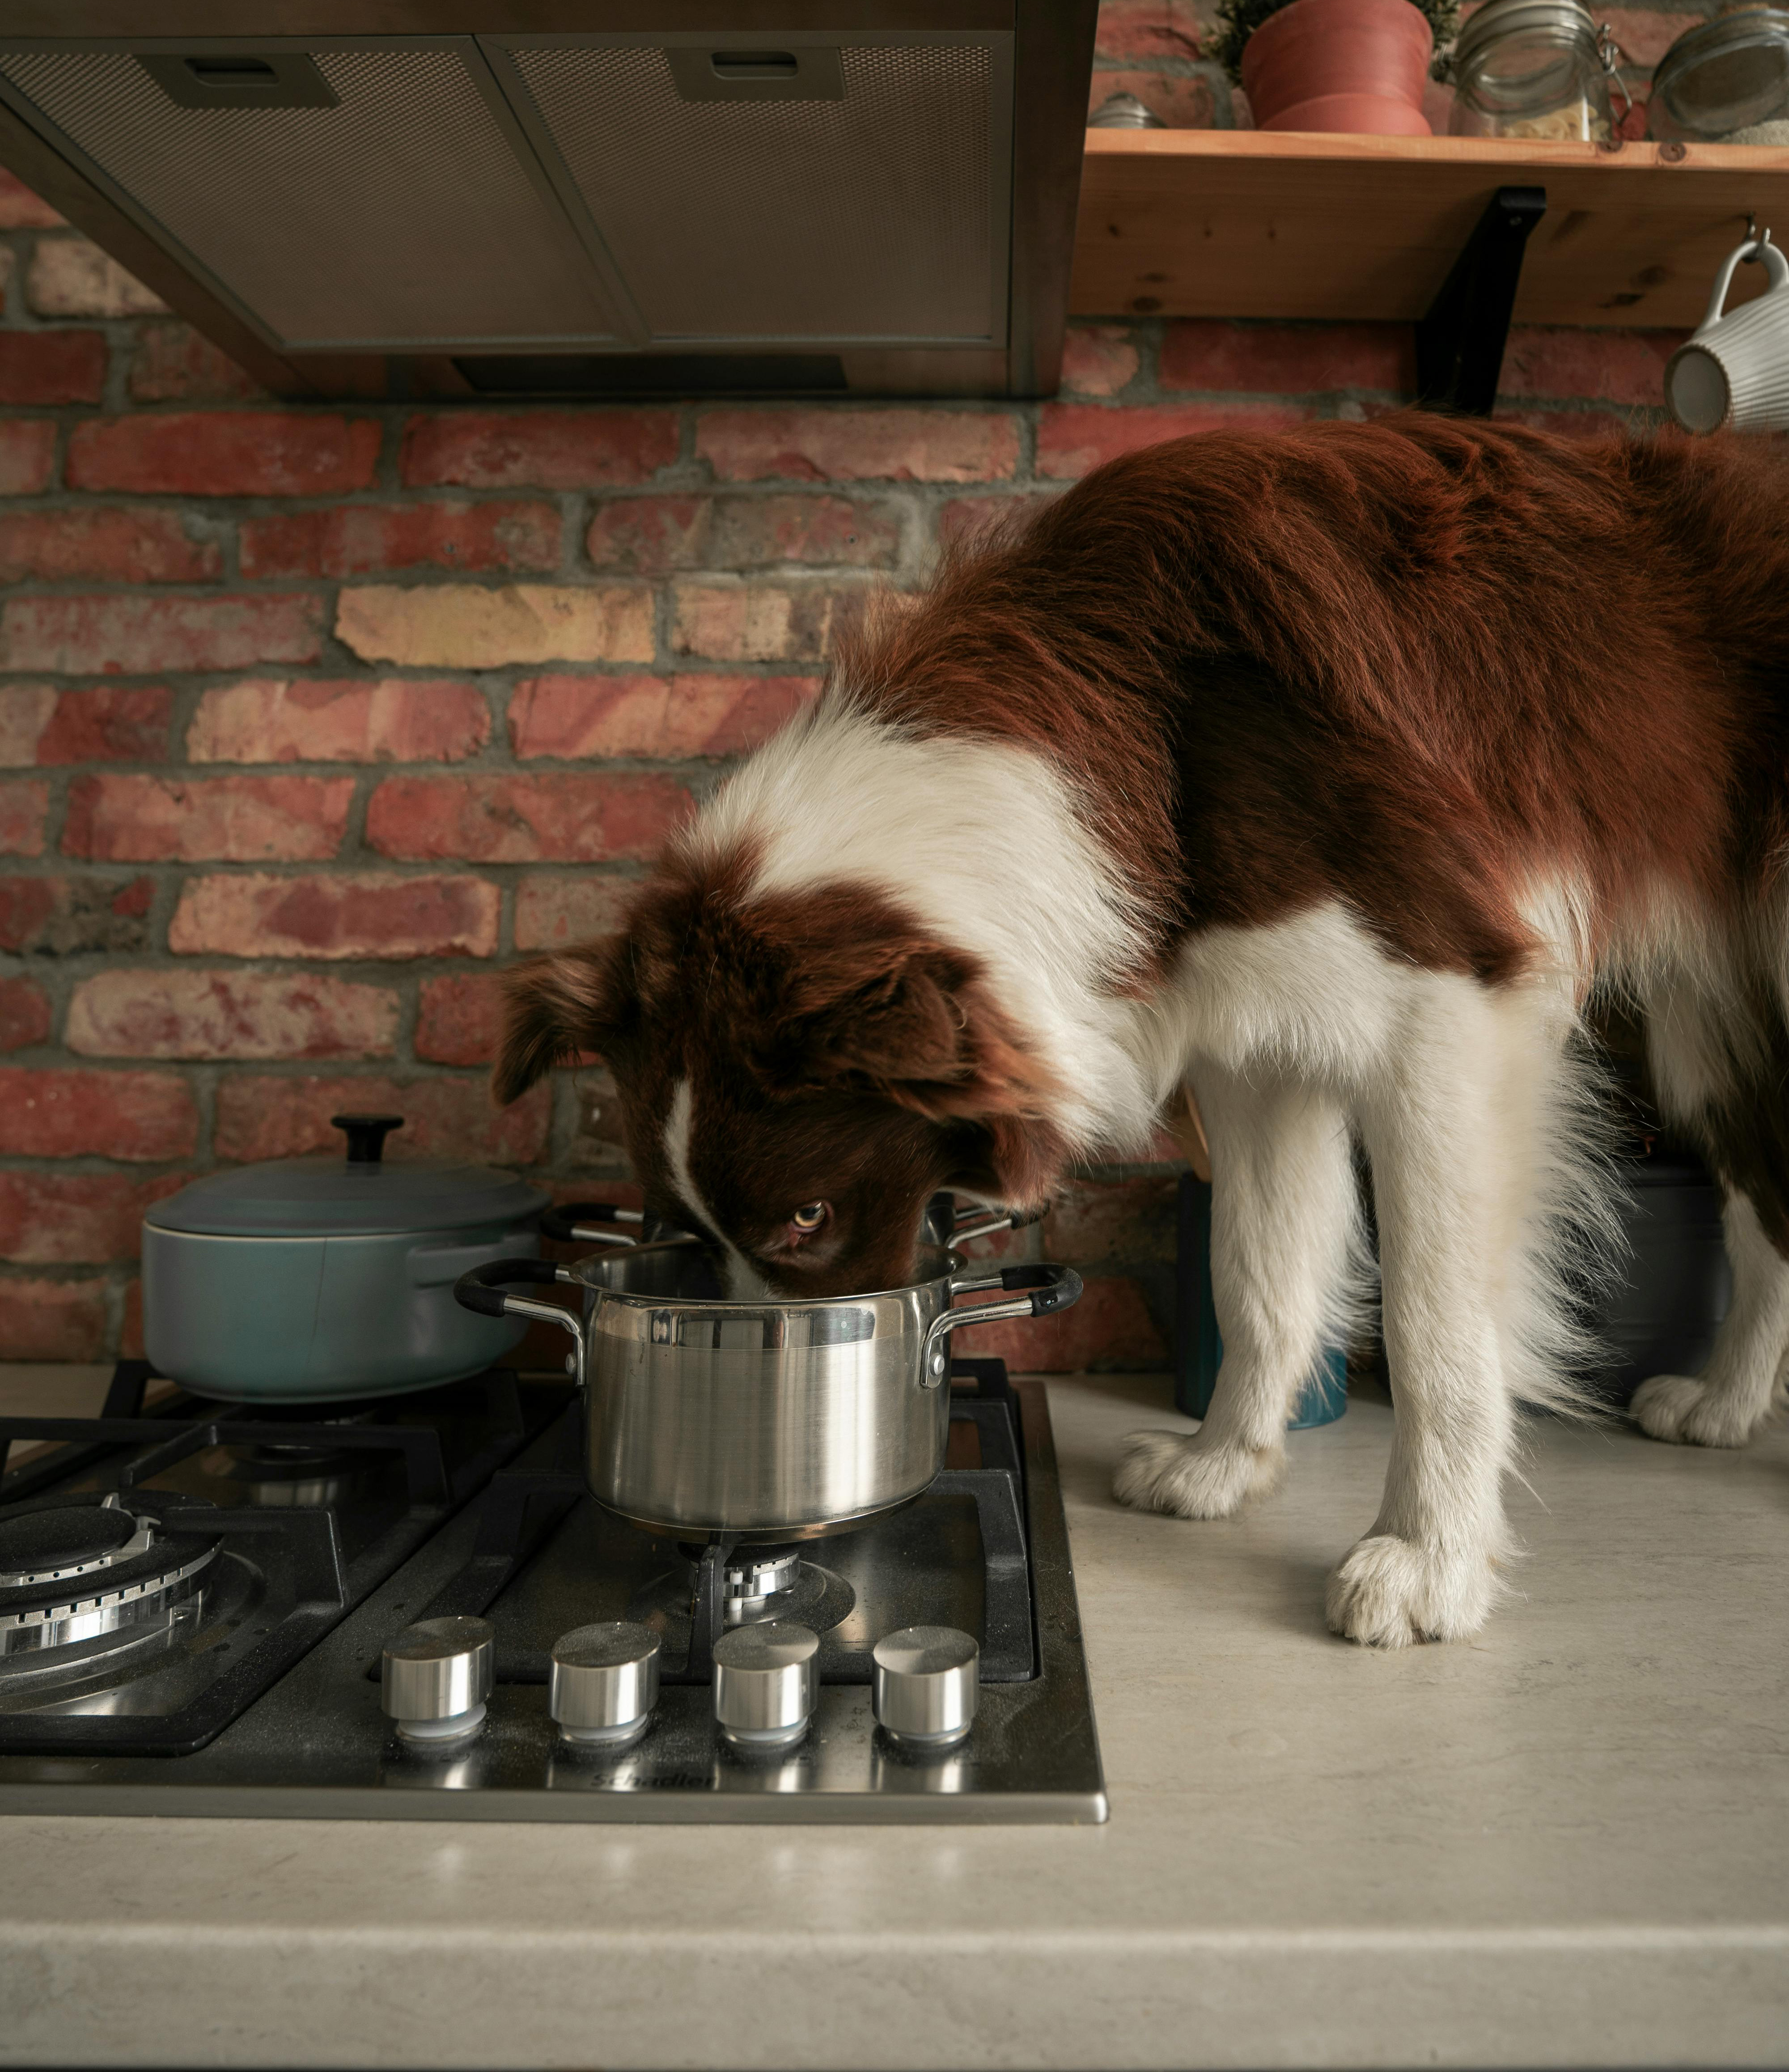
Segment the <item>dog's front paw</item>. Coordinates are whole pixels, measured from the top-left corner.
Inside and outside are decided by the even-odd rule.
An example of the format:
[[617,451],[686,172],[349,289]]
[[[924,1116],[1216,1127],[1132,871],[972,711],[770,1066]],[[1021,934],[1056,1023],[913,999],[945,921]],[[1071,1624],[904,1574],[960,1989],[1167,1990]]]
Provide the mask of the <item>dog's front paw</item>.
[[1159,1432],[1135,1433],[1126,1441],[1127,1452],[1114,1476],[1114,1494],[1122,1504],[1186,1518],[1214,1519],[1232,1516],[1248,1498],[1272,1488],[1285,1465],[1283,1447],[1256,1450],[1206,1439],[1203,1432],[1186,1436]]
[[1491,1557],[1442,1552],[1391,1535],[1374,1535],[1358,1541],[1329,1579],[1325,1606],[1331,1630],[1362,1644],[1393,1649],[1419,1642],[1465,1638],[1481,1630],[1500,1588]]
[[1631,1400],[1631,1412],[1643,1431],[1657,1440],[1711,1447],[1739,1448],[1747,1444],[1764,1420],[1734,1395],[1690,1377],[1660,1374],[1643,1383]]

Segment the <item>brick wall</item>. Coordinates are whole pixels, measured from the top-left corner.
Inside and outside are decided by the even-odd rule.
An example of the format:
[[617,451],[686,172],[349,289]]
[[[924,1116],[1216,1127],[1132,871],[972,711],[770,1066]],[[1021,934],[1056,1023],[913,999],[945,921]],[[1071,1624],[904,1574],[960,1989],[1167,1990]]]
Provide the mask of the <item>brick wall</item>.
[[[1389,408],[1409,389],[1410,337],[1403,327],[1082,323],[1072,332],[1062,396],[1041,405],[911,404],[425,410],[277,405],[17,184],[0,183],[0,1357],[88,1359],[137,1346],[134,1252],[143,1210],[196,1170],[322,1148],[341,1107],[394,1108],[408,1118],[392,1155],[466,1157],[515,1165],[571,1195],[623,1172],[603,1072],[569,1071],[502,1113],[486,1096],[498,971],[511,956],[600,931],[666,832],[819,684],[837,629],[874,584],[918,582],[942,537],[1060,487],[1124,447],[1215,424],[1270,426]],[[1029,1365],[1160,1364],[1170,1317],[1172,1181],[1167,1167],[1096,1167],[1074,1185],[1040,1243],[1090,1270],[1081,1309],[1009,1344]],[[1505,413],[1574,434],[1628,420],[1655,404],[1668,339],[1654,333],[1516,334],[1505,367]],[[1139,82],[1189,121],[1236,120],[1221,80],[1197,59],[1198,21],[1169,0],[1107,0],[1098,91]]]

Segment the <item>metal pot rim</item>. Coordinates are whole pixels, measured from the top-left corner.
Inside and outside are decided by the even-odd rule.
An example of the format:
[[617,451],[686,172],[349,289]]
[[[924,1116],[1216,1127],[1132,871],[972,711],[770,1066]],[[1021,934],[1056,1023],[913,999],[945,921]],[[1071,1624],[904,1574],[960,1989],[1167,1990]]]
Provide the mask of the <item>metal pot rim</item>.
[[652,1253],[692,1249],[692,1240],[680,1238],[589,1256],[562,1270],[564,1276],[601,1295],[605,1301],[640,1309],[675,1309],[722,1318],[835,1310],[859,1307],[868,1302],[893,1300],[943,1289],[970,1264],[959,1252],[943,1248],[931,1248],[932,1256],[943,1261],[940,1272],[891,1289],[876,1289],[828,1297],[761,1298],[741,1301],[610,1289],[602,1277],[602,1270]]

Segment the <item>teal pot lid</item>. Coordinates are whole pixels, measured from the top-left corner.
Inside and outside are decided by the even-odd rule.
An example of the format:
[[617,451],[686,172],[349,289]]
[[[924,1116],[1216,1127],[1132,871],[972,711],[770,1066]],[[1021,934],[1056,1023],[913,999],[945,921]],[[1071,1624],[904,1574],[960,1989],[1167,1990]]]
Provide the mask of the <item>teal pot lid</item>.
[[387,1164],[380,1154],[383,1135],[401,1124],[396,1118],[356,1116],[336,1119],[351,1136],[351,1155],[289,1159],[257,1164],[208,1174],[151,1207],[146,1223],[163,1231],[228,1236],[311,1236],[437,1232],[522,1223],[544,1209],[550,1197],[511,1174],[487,1167],[416,1161]]

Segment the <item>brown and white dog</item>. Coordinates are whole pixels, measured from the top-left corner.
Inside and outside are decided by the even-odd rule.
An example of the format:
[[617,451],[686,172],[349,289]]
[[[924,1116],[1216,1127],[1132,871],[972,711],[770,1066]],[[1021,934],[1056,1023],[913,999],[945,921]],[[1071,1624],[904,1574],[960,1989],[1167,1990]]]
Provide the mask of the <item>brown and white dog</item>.
[[1472,1634],[1492,1608],[1510,1546],[1501,1500],[1519,1402],[1574,1404],[1566,1255],[1606,1191],[1588,1122],[1594,1070],[1578,1017],[1592,986],[1623,989],[1647,1012],[1653,1074],[1671,1117],[1701,1141],[1724,1185],[1735,1297],[1705,1374],[1649,1380],[1634,1408],[1656,1437],[1738,1445],[1768,1414],[1789,1338],[1789,464],[1761,442],[1564,442],[1426,416],[1319,425],[1276,438],[1204,434],[1120,458],[872,626],[817,702],[745,764],[671,846],[622,934],[519,971],[496,1089],[507,1100],[567,1054],[596,1050],[613,1066],[648,1205],[724,1247],[737,1289],[837,1293],[909,1278],[924,1199],[946,1186],[1011,1206],[1040,1203],[1073,1158],[1142,1143],[1183,1083],[1205,1117],[1214,1174],[1213,1277],[1226,1356],[1212,1412],[1196,1435],[1139,1434],[1117,1473],[1119,1498],[1188,1517],[1226,1516],[1279,1472],[1288,1408],[1364,1277],[1352,1140],[1372,1162],[1397,1434],[1379,1517],[1331,1577],[1327,1615],[1337,1632],[1381,1645]]

